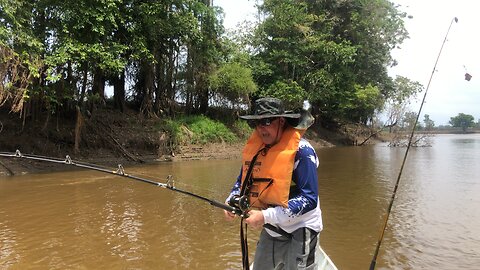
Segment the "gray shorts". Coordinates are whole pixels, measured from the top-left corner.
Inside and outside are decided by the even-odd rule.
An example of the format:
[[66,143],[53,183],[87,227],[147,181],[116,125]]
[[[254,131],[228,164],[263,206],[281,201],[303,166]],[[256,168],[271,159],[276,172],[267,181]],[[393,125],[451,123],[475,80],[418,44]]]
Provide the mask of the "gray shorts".
[[291,238],[283,236],[279,237],[273,237],[263,229],[260,236],[256,249],[253,266],[253,270],[289,270],[304,269],[311,270],[317,268],[317,263],[316,254],[318,243],[318,239],[319,233],[307,228],[301,228],[291,233]]

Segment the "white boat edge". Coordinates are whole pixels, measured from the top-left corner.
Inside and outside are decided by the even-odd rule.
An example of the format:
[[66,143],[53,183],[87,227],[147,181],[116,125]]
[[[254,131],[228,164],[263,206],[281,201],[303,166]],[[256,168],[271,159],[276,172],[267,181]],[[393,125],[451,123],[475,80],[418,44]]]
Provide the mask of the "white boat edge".
[[338,270],[338,269],[330,258],[321,247],[319,247],[320,255],[319,264],[317,269],[320,270]]
[[[318,251],[317,256],[320,256],[318,260],[318,267],[315,269],[318,270],[338,270],[338,269],[330,258],[319,245],[318,247]],[[250,270],[253,270],[253,262],[250,266]]]

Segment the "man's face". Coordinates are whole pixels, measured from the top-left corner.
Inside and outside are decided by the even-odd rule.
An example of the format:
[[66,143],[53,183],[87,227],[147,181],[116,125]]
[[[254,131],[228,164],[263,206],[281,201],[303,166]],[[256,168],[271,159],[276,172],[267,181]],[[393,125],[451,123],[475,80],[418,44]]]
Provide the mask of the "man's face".
[[285,123],[285,119],[282,117],[278,118],[272,118],[260,119],[256,121],[256,130],[262,140],[264,144],[268,145],[273,144],[279,141],[283,133],[283,127]]

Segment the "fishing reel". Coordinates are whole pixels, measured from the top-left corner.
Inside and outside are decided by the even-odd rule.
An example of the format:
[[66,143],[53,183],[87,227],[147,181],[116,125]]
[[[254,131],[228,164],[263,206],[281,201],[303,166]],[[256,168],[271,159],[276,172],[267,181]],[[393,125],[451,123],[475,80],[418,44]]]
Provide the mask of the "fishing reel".
[[229,205],[238,209],[242,212],[240,213],[244,213],[250,208],[250,204],[249,197],[244,195],[244,196],[235,195],[231,197],[228,203]]

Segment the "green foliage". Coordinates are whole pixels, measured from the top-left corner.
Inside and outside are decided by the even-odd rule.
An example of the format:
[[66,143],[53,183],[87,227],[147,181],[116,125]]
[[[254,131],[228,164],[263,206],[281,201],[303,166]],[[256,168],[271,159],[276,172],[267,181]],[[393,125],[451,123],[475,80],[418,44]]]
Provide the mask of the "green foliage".
[[258,92],[259,96],[263,96],[276,97],[281,99],[285,102],[287,106],[292,107],[297,107],[297,108],[302,106],[303,101],[307,99],[307,93],[297,82],[289,80],[291,81],[277,81],[272,84],[266,89]]
[[30,58],[28,54],[23,53],[20,55],[10,48],[5,45],[0,43],[0,68],[0,106],[7,104],[9,105],[12,112],[22,112],[24,101],[28,100],[30,95],[28,88],[34,78],[38,78],[40,69],[43,63],[37,58]]
[[[345,1],[265,0],[260,8],[266,19],[258,26],[255,47],[261,48],[255,58],[254,75],[261,90],[270,94],[277,89],[286,89],[278,86],[280,82],[295,82],[305,92],[301,94],[310,100],[316,113],[322,114],[321,119],[343,117],[347,120],[354,121],[371,118],[373,109],[381,107],[378,100],[387,100],[393,84],[387,73],[387,67],[394,63],[389,52],[407,36],[402,20],[405,15],[395,9],[392,3],[385,0],[365,1],[361,0]],[[375,93],[359,93],[359,89],[375,89]],[[364,103],[356,109],[354,103],[358,98]],[[377,91],[384,96],[379,99]],[[275,96],[280,96],[285,93],[279,93]],[[353,109],[356,114],[350,114]]]
[[202,144],[214,142],[234,142],[238,140],[238,137],[227,127],[223,123],[216,121],[204,116],[187,116],[178,118],[165,120],[163,124],[163,129],[170,134],[171,137],[176,144],[191,143],[198,144]]
[[241,103],[246,104],[248,100],[248,96],[256,90],[256,86],[252,78],[251,69],[242,66],[238,63],[224,63],[219,69],[212,73],[209,79],[210,87],[216,94],[234,104]]
[[383,100],[379,88],[370,84],[365,87],[359,85],[355,85],[355,94],[349,98],[343,109],[347,114],[349,116],[344,118],[349,118],[355,122],[358,122],[366,124],[375,114],[376,110],[380,109],[383,104]]
[[240,139],[247,139],[251,134],[253,130],[248,124],[247,121],[242,120],[238,120],[234,122],[232,129],[235,133]]
[[[46,62],[54,69],[69,62],[82,64],[88,62],[92,68],[97,68],[106,73],[116,73],[123,70],[128,60],[121,57],[129,48],[128,44],[123,44],[115,38],[115,32],[117,32],[126,14],[121,12],[122,1],[116,0],[98,1],[90,2],[69,0],[67,1],[62,1],[51,7],[55,12],[52,13],[52,22],[57,39],[55,44],[47,52]],[[51,72],[55,70],[49,69]]]
[[210,119],[204,116],[193,116],[185,119],[186,124],[193,133],[194,134],[192,140],[193,143],[199,143],[204,144],[210,142],[232,142],[236,140],[235,135],[223,124],[219,122]]
[[423,86],[419,82],[413,81],[405,77],[401,76],[396,76],[393,89],[384,96],[391,101],[396,104],[408,104],[411,98],[414,97],[423,90]]
[[387,73],[386,67],[393,65],[397,62],[392,58],[390,53],[392,49],[401,44],[408,34],[404,26],[405,13],[398,10],[393,2],[382,0],[373,0],[369,1],[357,0],[333,4],[334,13],[340,21],[338,28],[336,28],[336,33],[356,45],[357,49],[355,59],[354,72],[357,76],[357,81],[362,84],[370,82],[375,82],[382,90],[384,94],[391,90],[391,80]]
[[[104,94],[102,89],[108,81],[111,85],[125,74],[134,84],[132,96],[140,98],[139,103],[150,104],[155,91],[159,98],[154,101],[156,110],[161,111],[163,106],[175,98],[181,90],[186,89],[194,100],[208,101],[208,89],[206,81],[219,59],[218,49],[221,44],[217,38],[224,29],[218,18],[219,10],[212,8],[207,1],[178,0],[155,1],[110,0],[94,1],[56,0],[24,1],[0,0],[0,43],[15,49],[16,54],[44,59],[45,66],[36,77],[41,79],[30,91],[29,95],[44,99],[41,104],[55,97],[59,101],[71,104],[72,98],[81,103],[80,97],[84,97],[87,90]],[[173,89],[176,85],[184,84],[184,72],[187,67],[192,69],[191,80],[187,82],[191,87]],[[57,86],[55,91],[44,92],[45,86]],[[184,56],[188,57],[188,67]],[[199,106],[196,102],[189,106]],[[120,100],[127,97],[119,96]]]
[[177,146],[178,145],[185,141],[185,135],[182,131],[182,123],[180,122],[175,121],[171,119],[166,119],[154,126],[158,130],[162,130],[169,134],[171,140],[173,145]]
[[34,16],[34,9],[32,4],[25,1],[1,0],[0,3],[0,44],[16,49],[15,50],[20,56],[25,52],[30,53],[42,51],[43,46],[42,42],[37,38],[35,37],[34,28],[29,24]]
[[[413,127],[417,119],[417,114],[414,112],[406,112],[402,119],[402,128],[406,129],[407,130],[412,130]],[[418,129],[419,127],[418,125],[414,128]]]
[[457,116],[453,117],[451,117],[449,123],[454,127],[461,127],[464,132],[468,129],[466,128],[472,127],[476,124],[474,122],[474,118],[472,115],[461,113],[460,112]]
[[[49,108],[82,103],[86,98],[102,100],[106,84],[115,86],[115,101],[134,100],[130,104],[146,115],[173,115],[181,108],[188,114],[207,114],[210,105],[239,108],[249,103],[252,97],[275,96],[284,99],[289,105],[297,107],[306,99],[312,104],[313,113],[321,119],[328,119],[367,122],[385,101],[400,108],[421,89],[420,85],[399,76],[394,83],[387,73],[387,67],[396,63],[389,53],[408,36],[403,25],[404,13],[398,11],[392,3],[386,0],[318,1],[294,0],[264,0],[259,7],[261,22],[257,25],[245,25],[236,30],[236,35],[224,36],[220,10],[211,5],[212,1],[180,0],[150,1],[116,0],[88,1],[66,0],[49,0],[27,1],[0,0],[0,43],[14,50],[29,69],[30,87],[20,95]],[[220,128],[200,120],[196,132],[217,141],[208,127]],[[176,134],[188,133],[185,128],[193,132],[192,127],[184,123],[176,128],[176,121],[166,125]],[[42,59],[42,65],[35,65],[36,59]],[[12,82],[4,81],[7,86],[15,86]],[[177,106],[180,100],[186,106]]]
[[389,126],[394,126],[400,122],[406,111],[409,104],[416,96],[419,93],[423,90],[423,86],[419,83],[411,80],[405,77],[397,76],[393,83],[393,86],[389,92],[383,94],[385,101],[383,107],[383,111],[388,118],[386,125]]
[[435,128],[435,124],[433,120],[431,120],[429,115],[427,114],[424,115],[424,119],[423,121],[425,125],[425,129],[428,131],[433,130]]

